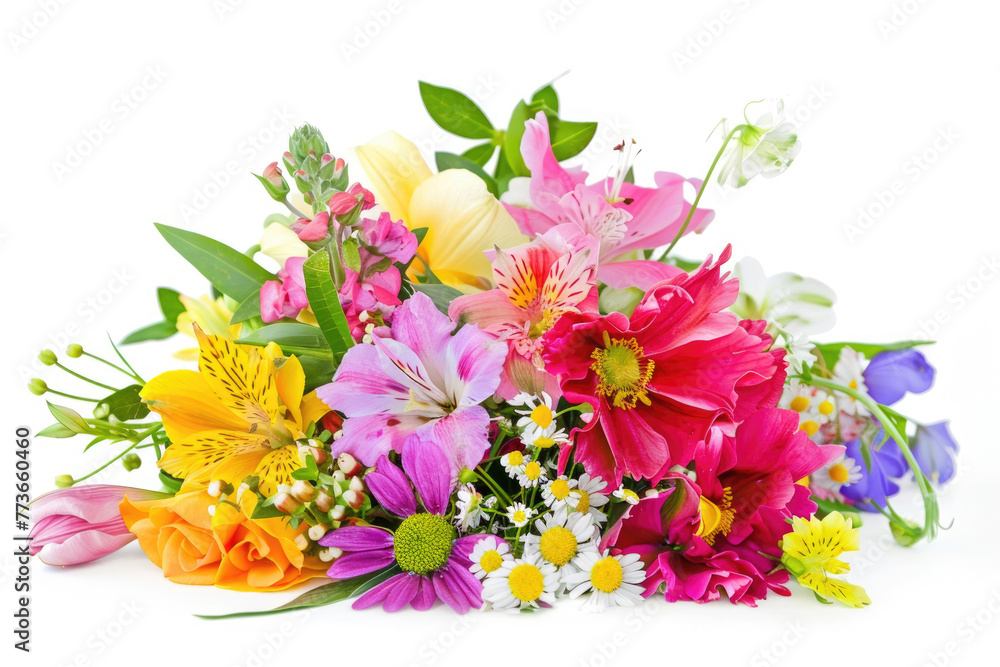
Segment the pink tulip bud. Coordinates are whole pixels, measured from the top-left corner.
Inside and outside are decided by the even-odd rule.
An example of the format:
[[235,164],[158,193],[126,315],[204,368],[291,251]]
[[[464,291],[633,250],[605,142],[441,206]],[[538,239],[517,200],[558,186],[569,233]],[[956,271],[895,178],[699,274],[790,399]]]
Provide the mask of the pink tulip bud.
[[337,463],[338,468],[347,476],[355,476],[360,474],[363,470],[363,466],[351,454],[344,452],[338,456]]
[[349,213],[357,207],[359,202],[357,196],[348,192],[338,192],[331,197],[328,203],[331,214],[338,215],[344,215]]
[[117,507],[127,495],[132,502],[168,497],[170,495],[135,488],[107,485],[84,485],[50,492],[40,497],[31,504],[33,525],[29,553],[50,565],[73,565],[92,561],[114,552],[136,538],[127,529]]

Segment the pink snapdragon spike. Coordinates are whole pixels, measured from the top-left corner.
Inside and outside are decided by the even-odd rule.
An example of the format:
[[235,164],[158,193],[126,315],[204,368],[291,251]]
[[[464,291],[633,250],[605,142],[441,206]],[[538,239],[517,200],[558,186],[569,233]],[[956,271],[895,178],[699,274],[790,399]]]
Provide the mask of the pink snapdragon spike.
[[738,428],[735,437],[713,428],[707,439],[699,444],[694,458],[696,482],[683,473],[670,472],[661,483],[669,486],[657,495],[639,500],[605,535],[600,546],[616,553],[637,553],[646,565],[645,597],[652,595],[663,585],[667,601],[709,602],[719,599],[724,592],[731,602],[754,606],[771,591],[784,595],[790,594],[783,585],[788,579],[788,572],[774,567],[783,554],[778,542],[791,528],[788,518],[810,516],[816,509],[807,488],[794,482],[810,474],[841,454],[843,447],[815,445],[798,427],[797,414],[781,409],[764,409],[753,414]]
[[323,210],[310,220],[307,218],[300,218],[294,223],[290,227],[298,236],[303,242],[319,242],[324,240],[327,236],[329,232],[329,220],[330,214]]
[[31,538],[29,553],[50,565],[74,565],[93,561],[116,551],[136,538],[126,527],[117,508],[126,495],[133,501],[150,500],[170,496],[166,494],[140,489],[110,485],[85,485],[50,492],[39,497],[30,506],[31,518],[34,524],[29,534]]
[[595,239],[590,238],[585,247],[577,251],[555,230],[550,230],[527,244],[507,250],[496,249],[493,261],[493,276],[498,287],[481,293],[458,297],[451,304],[448,315],[458,323],[471,322],[508,343],[508,353],[498,394],[507,400],[522,392],[539,395],[544,391],[557,399],[561,394],[556,377],[546,372],[541,352],[544,348],[543,336],[565,313],[597,312],[596,266],[597,250]]
[[318,388],[318,395],[329,407],[345,415],[342,437],[333,443],[332,456],[346,451],[366,465],[371,465],[390,451],[404,453],[409,436],[417,434],[444,447],[455,475],[464,467],[475,468],[489,445],[487,435],[491,416],[481,404],[497,390],[507,349],[490,334],[472,325],[463,326],[452,336],[456,324],[438,310],[430,298],[418,291],[394,312],[389,337],[374,336],[372,344],[356,345],[348,350],[331,383]]
[[308,299],[306,295],[303,267],[306,258],[300,257],[291,257],[286,260],[284,268],[277,273],[278,281],[266,281],[260,291],[261,312],[261,319],[266,323],[271,323],[283,318],[296,318],[301,311],[309,306]]
[[[616,176],[587,185],[587,173],[579,169],[565,170],[556,159],[551,148],[548,122],[544,113],[526,122],[521,149],[526,166],[532,171],[529,192],[533,209],[504,203],[524,235],[532,236],[556,228],[571,241],[582,235],[598,238],[600,248],[599,279],[614,288],[636,287],[646,290],[657,282],[674,277],[678,269],[656,261],[631,259],[636,251],[656,248],[669,244],[680,230],[691,208],[684,196],[684,184],[689,183],[697,189],[702,185],[700,180],[690,179],[668,172],[654,172],[654,188],[641,187],[624,181],[630,165],[631,144],[617,147],[621,155]],[[714,217],[712,210],[700,209],[695,212],[685,233],[701,233]]]

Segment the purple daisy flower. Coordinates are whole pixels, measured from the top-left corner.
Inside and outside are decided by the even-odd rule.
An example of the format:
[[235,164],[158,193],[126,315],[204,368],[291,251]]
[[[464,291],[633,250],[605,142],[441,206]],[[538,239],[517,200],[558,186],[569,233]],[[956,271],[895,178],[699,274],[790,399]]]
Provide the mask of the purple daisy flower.
[[[469,553],[481,534],[457,539],[457,531],[445,517],[455,485],[447,453],[434,442],[424,440],[418,443],[408,442],[402,453],[402,471],[384,455],[379,457],[375,469],[364,476],[368,489],[384,509],[403,520],[394,533],[380,528],[363,526],[347,526],[332,531],[319,541],[322,546],[340,548],[344,553],[328,569],[328,576],[335,579],[344,579],[372,573],[394,564],[403,571],[363,594],[352,606],[357,610],[381,604],[385,611],[395,612],[409,605],[417,610],[428,610],[438,598],[460,614],[482,606],[482,584],[470,571]],[[415,487],[424,511],[420,511],[410,480]],[[418,434],[410,438],[420,440]]]

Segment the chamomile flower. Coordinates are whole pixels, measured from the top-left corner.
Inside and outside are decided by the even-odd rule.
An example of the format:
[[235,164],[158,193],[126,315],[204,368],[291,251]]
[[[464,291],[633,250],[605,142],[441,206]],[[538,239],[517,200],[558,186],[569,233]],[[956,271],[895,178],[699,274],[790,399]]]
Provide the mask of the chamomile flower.
[[570,493],[577,486],[577,481],[568,479],[566,476],[559,476],[545,484],[542,488],[542,497],[546,506],[554,510],[567,507],[567,503]]
[[592,477],[588,474],[584,473],[578,480],[576,488],[571,491],[566,503],[573,509],[583,514],[589,514],[597,524],[604,523],[607,518],[598,508],[602,507],[609,502],[608,496],[603,493],[608,484],[599,477]]
[[525,464],[527,460],[522,451],[514,450],[501,457],[500,462],[508,474],[514,479],[523,472]]
[[547,481],[547,476],[543,467],[538,461],[531,460],[526,462],[517,478],[520,485],[525,488],[531,488]]
[[484,513],[483,508],[484,504],[482,495],[475,488],[472,483],[461,486],[457,492],[456,508],[457,512],[455,522],[458,527],[464,530],[477,527],[484,517]]
[[811,486],[819,490],[831,493],[838,493],[843,486],[854,484],[861,480],[863,476],[861,467],[852,458],[842,455],[809,476]]
[[532,528],[538,532],[521,537],[527,552],[538,552],[544,560],[559,568],[567,565],[578,555],[584,551],[594,549],[593,543],[596,533],[593,520],[589,515],[576,513],[568,514],[566,510],[561,510],[555,513],[548,513],[536,520]]
[[834,399],[825,391],[802,383],[794,378],[785,388],[779,406],[791,410],[799,414],[800,430],[804,431],[809,437],[813,437],[823,425],[829,422],[836,409]]
[[642,583],[645,579],[645,571],[638,554],[631,553],[611,556],[606,549],[603,553],[594,550],[581,552],[573,561],[576,572],[565,575],[564,581],[573,599],[591,590],[591,594],[582,609],[597,611],[616,606],[631,607],[642,601]]
[[623,485],[616,490],[612,494],[614,497],[631,505],[637,505],[640,499],[638,495],[635,491],[628,489]]
[[[864,369],[867,364],[864,356],[849,347],[843,347],[833,371],[833,381],[865,394],[867,390],[863,374]],[[838,391],[836,395],[839,409],[846,414],[859,417],[865,417],[869,415],[869,411],[853,397]]]
[[506,515],[512,526],[518,528],[523,527],[529,523],[536,513],[533,509],[529,508],[523,503],[514,503],[506,510]]
[[560,429],[555,420],[555,415],[552,397],[547,392],[542,392],[540,397],[532,394],[522,393],[509,401],[510,405],[521,406],[514,411],[521,416],[516,425],[521,432],[521,440],[527,445],[542,448],[547,448],[557,444],[566,443],[569,439],[565,429]]
[[478,541],[469,556],[472,563],[470,570],[472,574],[481,580],[485,578],[491,573],[499,570],[504,561],[512,558],[510,547],[506,541],[495,536],[489,535]]
[[499,569],[489,574],[483,582],[482,600],[493,608],[515,611],[525,608],[538,608],[541,604],[550,605],[555,601],[556,593],[561,583],[561,578],[555,566],[544,561],[539,553],[531,553],[521,558],[505,560]]

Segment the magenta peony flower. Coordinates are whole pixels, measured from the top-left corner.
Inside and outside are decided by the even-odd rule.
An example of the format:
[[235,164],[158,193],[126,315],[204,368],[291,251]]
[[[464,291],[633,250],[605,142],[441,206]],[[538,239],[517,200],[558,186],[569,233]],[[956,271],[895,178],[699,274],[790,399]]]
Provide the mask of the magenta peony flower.
[[[562,390],[568,401],[593,405],[594,416],[584,428],[575,430],[575,457],[590,473],[619,483],[624,476],[658,482],[672,465],[688,465],[696,448],[715,424],[729,431],[759,407],[776,406],[785,378],[784,350],[769,351],[772,341],[763,322],[741,321],[732,313],[723,311],[736,299],[738,283],[721,274],[720,266],[731,256],[728,246],[716,264],[710,259],[699,269],[653,286],[630,318],[618,312],[602,317],[592,314],[566,314],[545,336],[544,358],[547,371],[559,376]],[[571,445],[560,453],[560,466],[564,466],[570,455]]]
[[[328,569],[328,576],[335,579],[344,579],[372,573],[395,563],[403,571],[373,588],[354,602],[354,609],[363,609],[380,604],[385,611],[395,612],[409,605],[418,610],[428,610],[438,598],[461,614],[482,605],[482,584],[470,571],[469,552],[483,535],[474,535],[456,539],[456,529],[445,516],[448,512],[451,494],[456,485],[450,466],[451,454],[434,442],[415,435],[402,453],[402,471],[384,455],[379,458],[374,471],[367,473],[364,482],[381,506],[403,520],[394,532],[371,526],[346,526],[330,532],[318,541],[322,546],[338,548],[345,552]],[[415,486],[424,511],[420,512],[410,482]]]
[[29,553],[50,565],[72,565],[90,562],[116,551],[136,538],[126,527],[118,507],[126,495],[133,501],[148,500],[170,496],[162,493],[127,487],[108,485],[85,485],[50,492],[39,497],[30,506],[33,523]]

